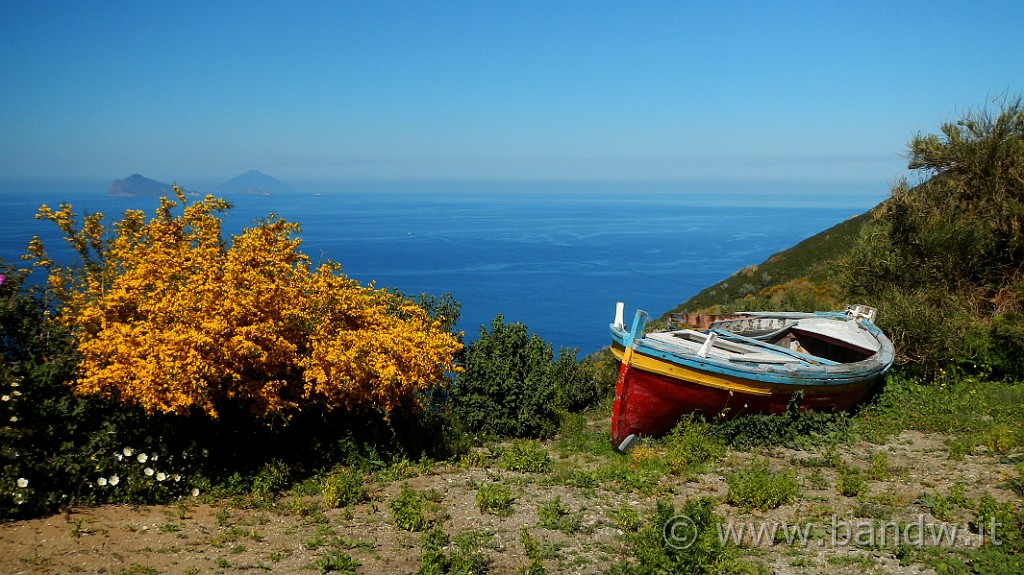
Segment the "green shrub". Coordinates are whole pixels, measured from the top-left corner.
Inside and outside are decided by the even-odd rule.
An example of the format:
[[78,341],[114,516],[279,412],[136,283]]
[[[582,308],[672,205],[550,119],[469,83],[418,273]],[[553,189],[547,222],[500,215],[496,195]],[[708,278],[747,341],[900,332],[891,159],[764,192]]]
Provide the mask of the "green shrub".
[[625,532],[636,532],[641,526],[641,521],[640,514],[636,506],[625,503],[612,510],[611,514],[616,526],[621,530]]
[[421,492],[411,489],[407,484],[403,484],[399,495],[388,503],[395,526],[403,530],[417,532],[422,531],[431,524],[426,514],[426,499]]
[[681,420],[671,432],[665,437],[666,452],[665,457],[672,472],[677,475],[684,475],[699,469],[702,465],[719,460],[724,457],[726,449],[723,440],[713,434],[711,424],[706,422],[702,419],[691,415]]
[[331,573],[356,574],[359,563],[348,554],[341,552],[332,552],[319,558],[307,568],[317,571],[322,574]]
[[879,325],[889,333],[901,360],[932,374],[953,364],[969,373],[984,375],[992,372],[1015,377],[1022,376],[1020,315],[1024,302],[1020,272],[1024,258],[1024,189],[1020,184],[1024,166],[1024,104],[1020,97],[995,102],[999,110],[969,110],[963,118],[941,124],[940,134],[917,135],[910,143],[909,168],[920,171],[927,179],[912,188],[904,181],[893,187],[891,197],[876,211],[874,220],[866,225],[846,258],[839,262],[838,282],[851,299],[869,302],[883,311]]
[[486,542],[481,534],[474,532],[461,533],[453,542],[440,525],[435,525],[423,534],[421,545],[421,565],[416,575],[441,575],[445,574],[460,575],[482,575],[487,572],[490,562],[478,549]]
[[777,508],[792,501],[798,492],[798,484],[793,473],[779,473],[771,471],[768,466],[768,460],[755,460],[751,466],[744,470],[727,475],[728,492],[725,500],[731,504],[747,509],[757,509],[764,510]]
[[850,419],[845,414],[807,410],[802,407],[802,394],[798,392],[793,394],[784,412],[780,414],[751,414],[720,422],[715,425],[714,432],[732,446],[739,449],[747,449],[758,447],[783,446],[793,448],[804,448],[834,441],[843,438],[849,431],[851,427]]
[[338,473],[334,473],[324,478],[321,484],[321,493],[325,504],[330,508],[346,507],[357,504],[365,500],[367,496],[361,474],[351,469],[347,469]]
[[549,454],[535,442],[518,440],[508,447],[500,450],[500,459],[505,468],[512,471],[539,473],[547,471],[550,467],[551,460]]
[[542,560],[542,552],[539,544],[529,533],[527,528],[524,525],[520,530],[520,539],[526,553],[528,560],[528,564],[519,571],[520,575],[547,575],[548,571],[544,566]]
[[558,530],[568,534],[576,533],[581,529],[582,523],[582,513],[578,512],[572,512],[567,506],[563,504],[560,497],[553,498],[555,499],[540,503],[537,508],[537,514],[540,521],[540,526],[546,529]]
[[481,327],[479,339],[465,348],[462,362],[464,370],[452,385],[449,394],[451,411],[467,430],[509,437],[548,437],[557,430],[561,412],[558,407],[552,348],[538,336],[530,333],[522,323],[505,324],[500,314],[492,322],[491,330]]
[[670,501],[658,500],[656,512],[637,530],[626,534],[631,559],[622,561],[612,566],[608,573],[615,575],[650,575],[670,573],[704,574],[738,572],[742,566],[737,562],[734,548],[726,545],[719,536],[720,518],[713,512],[717,502],[708,496],[688,500],[679,512]]
[[837,472],[836,486],[839,493],[844,496],[849,497],[856,497],[864,493],[867,488],[867,483],[865,478],[862,474],[859,469],[845,466],[839,468]]
[[576,356],[579,350],[563,347],[559,351],[558,359],[555,364],[553,376],[556,383],[556,389],[559,404],[572,414],[598,404],[601,400],[611,396],[614,391],[617,375],[617,362],[601,353],[586,357],[581,361],[577,361]]
[[476,501],[480,511],[490,513],[497,515],[507,515],[511,513],[511,507],[514,500],[510,489],[507,485],[499,483],[487,483],[479,486],[476,496]]
[[891,474],[887,455],[884,452],[880,451],[872,454],[869,467],[866,473],[867,478],[872,480],[881,481],[888,479]]

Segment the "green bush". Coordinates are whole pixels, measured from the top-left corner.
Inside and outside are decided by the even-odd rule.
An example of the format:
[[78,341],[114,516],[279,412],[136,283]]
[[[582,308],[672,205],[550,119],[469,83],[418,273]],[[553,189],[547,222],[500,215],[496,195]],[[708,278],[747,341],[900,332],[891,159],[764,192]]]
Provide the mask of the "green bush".
[[616,564],[607,572],[614,575],[650,575],[671,573],[704,574],[738,572],[742,566],[737,562],[735,549],[723,542],[719,535],[720,519],[714,512],[716,501],[708,496],[688,500],[679,512],[669,500],[658,500],[656,512],[638,530],[625,534],[629,545],[631,558]]
[[507,485],[499,483],[488,483],[480,486],[477,492],[476,499],[479,510],[497,515],[507,515],[511,513],[511,506],[514,500],[511,491]]
[[572,414],[598,404],[605,399],[611,397],[615,387],[618,363],[607,349],[587,357],[581,361],[577,361],[578,350],[562,347],[559,352],[558,360],[554,368],[554,375],[559,404]]
[[421,564],[415,575],[482,575],[487,572],[490,561],[478,550],[485,542],[480,533],[474,532],[463,533],[452,541],[440,525],[435,525],[423,534],[421,546]]
[[574,512],[567,506],[562,503],[560,496],[557,496],[552,500],[540,503],[537,508],[537,514],[540,521],[540,526],[546,529],[557,530],[567,534],[572,534],[578,532],[582,527],[582,513],[578,511]]
[[511,471],[516,471],[532,473],[539,473],[547,471],[550,467],[551,460],[549,454],[535,442],[522,440],[517,440],[508,447],[500,450],[500,459],[505,468]]
[[480,337],[465,349],[462,362],[464,370],[452,385],[450,391],[450,409],[466,430],[510,437],[548,437],[557,430],[561,412],[558,406],[552,348],[538,336],[530,333],[522,323],[505,324],[500,314],[493,321],[490,332],[481,326]]
[[900,361],[934,373],[952,364],[971,374],[1022,377],[1020,315],[1024,308],[1021,270],[1024,264],[1024,143],[1024,102],[1019,98],[994,102],[999,110],[972,110],[958,120],[941,124],[940,134],[918,135],[911,141],[909,168],[920,171],[928,178],[913,188],[902,182],[893,187],[891,197],[877,209],[874,220],[866,225],[847,256],[837,263],[837,281],[848,297],[881,308],[880,325],[892,337]]
[[719,422],[714,427],[714,433],[735,448],[744,449],[759,447],[781,446],[793,448],[804,448],[833,441],[842,438],[850,432],[851,420],[843,413],[836,413],[806,410],[801,407],[802,397],[801,391],[792,396],[785,411],[780,414],[751,414]]
[[365,500],[367,495],[362,476],[358,471],[347,469],[330,475],[321,482],[321,493],[325,504],[330,508],[346,507],[357,504]]
[[857,497],[863,494],[867,489],[867,481],[858,468],[843,466],[837,470],[836,488],[840,494],[847,497]]
[[724,457],[726,448],[723,440],[713,434],[711,424],[698,417],[692,415],[682,419],[670,433],[665,437],[666,453],[665,457],[672,472],[677,475],[685,475],[695,471],[704,465],[718,460]]
[[794,473],[780,473],[774,472],[769,469],[767,460],[756,460],[749,468],[727,475],[728,492],[726,498],[727,503],[746,509],[758,509],[763,510],[774,509],[792,501],[798,493],[798,486]]
[[389,506],[395,526],[403,530],[417,532],[422,531],[428,527],[431,523],[426,514],[426,499],[423,493],[409,488],[408,484],[403,484],[399,495],[389,502]]

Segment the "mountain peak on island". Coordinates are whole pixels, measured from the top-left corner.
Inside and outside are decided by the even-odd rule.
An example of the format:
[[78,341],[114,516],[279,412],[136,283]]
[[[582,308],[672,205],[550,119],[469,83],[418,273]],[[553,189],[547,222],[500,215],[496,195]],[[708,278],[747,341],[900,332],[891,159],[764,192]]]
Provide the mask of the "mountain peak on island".
[[[126,197],[174,197],[175,193],[173,190],[172,185],[147,178],[139,174],[133,174],[126,178],[113,181],[108,191],[108,195]],[[186,191],[187,194],[194,194],[195,192]]]
[[235,194],[266,195],[295,192],[290,187],[273,177],[256,170],[250,170],[216,186],[212,191],[216,194]]

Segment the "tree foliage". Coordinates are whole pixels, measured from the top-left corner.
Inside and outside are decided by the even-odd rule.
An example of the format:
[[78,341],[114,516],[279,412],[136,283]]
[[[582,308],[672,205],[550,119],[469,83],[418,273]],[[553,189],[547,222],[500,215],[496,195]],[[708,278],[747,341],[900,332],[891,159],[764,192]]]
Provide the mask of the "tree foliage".
[[997,101],[998,110],[972,110],[961,119],[940,125],[940,134],[917,135],[910,144],[909,167],[924,173],[922,184],[911,187],[905,181],[897,183],[873,222],[865,227],[850,254],[843,260],[839,282],[849,297],[866,301],[883,309],[882,324],[890,332],[903,360],[932,368],[951,362],[985,370],[1013,373],[1015,362],[998,359],[1020,355],[1024,348],[1008,336],[1022,331],[1021,312],[1024,307],[1024,103],[1021,99]]
[[163,198],[153,217],[147,219],[141,210],[129,210],[110,227],[104,226],[101,214],[86,214],[80,227],[71,206],[63,203],[57,210],[42,206],[37,217],[55,222],[81,258],[81,266],[61,267],[53,263],[36,237],[29,248],[37,263],[49,269],[49,283],[59,302],[57,318],[70,331],[81,359],[73,387],[76,394],[101,396],[154,413],[185,414],[199,412],[215,418],[223,409],[247,409],[258,419],[286,418],[300,410],[369,409],[386,414],[446,379],[461,344],[441,317],[435,317],[417,303],[389,290],[362,286],[342,274],[339,264],[328,262],[315,268],[300,250],[299,226],[272,215],[225,241],[219,214],[230,208],[226,201],[210,196],[190,203],[176,187],[177,202]]

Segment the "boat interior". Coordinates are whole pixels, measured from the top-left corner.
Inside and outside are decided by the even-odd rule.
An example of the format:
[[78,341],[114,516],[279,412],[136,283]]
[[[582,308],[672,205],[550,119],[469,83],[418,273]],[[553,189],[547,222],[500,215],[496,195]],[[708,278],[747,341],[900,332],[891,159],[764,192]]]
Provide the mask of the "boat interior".
[[778,364],[795,363],[830,365],[859,362],[871,357],[877,349],[870,349],[870,343],[853,337],[843,338],[843,329],[822,330],[812,322],[802,326],[799,320],[771,318],[778,321],[762,321],[770,318],[758,318],[761,323],[748,329],[739,329],[735,332],[726,328],[738,328],[742,326],[713,325],[711,329],[703,331],[685,329],[647,334],[646,338],[703,357],[711,357],[737,362]]

